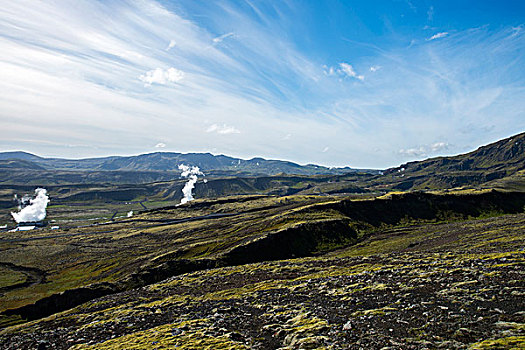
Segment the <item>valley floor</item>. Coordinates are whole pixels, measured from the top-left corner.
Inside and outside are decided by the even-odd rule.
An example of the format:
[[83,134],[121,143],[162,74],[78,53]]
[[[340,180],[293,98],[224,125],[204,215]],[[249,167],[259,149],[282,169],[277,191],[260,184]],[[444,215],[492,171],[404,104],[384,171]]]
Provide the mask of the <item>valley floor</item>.
[[211,269],[177,276],[145,287],[96,299],[72,309],[46,318],[5,329],[0,333],[0,349],[43,348],[48,349],[284,349],[525,349],[525,213],[445,224],[420,225],[376,234],[349,248],[323,256]]

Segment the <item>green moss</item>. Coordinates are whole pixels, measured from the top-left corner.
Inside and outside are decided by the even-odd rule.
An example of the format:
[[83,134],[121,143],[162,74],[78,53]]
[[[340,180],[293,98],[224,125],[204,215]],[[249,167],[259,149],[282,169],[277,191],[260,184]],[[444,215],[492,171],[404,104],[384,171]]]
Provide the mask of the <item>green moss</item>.
[[495,323],[495,326],[499,328],[512,329],[523,331],[525,330],[525,323],[510,322],[506,322],[500,321]]
[[46,276],[46,282],[7,292],[2,297],[1,309],[15,308],[26,304],[30,301],[35,301],[42,298],[71,289],[97,282],[107,281],[112,279],[111,275],[107,273],[124,262],[122,260],[116,263],[117,258],[109,258],[99,261],[95,261],[83,262],[82,264],[62,269]]
[[525,349],[525,336],[512,336],[510,337],[501,338],[492,340],[493,339],[486,340],[470,345],[469,349],[473,350],[490,349],[507,349],[512,350]]
[[343,276],[349,276],[358,274],[369,271],[376,271],[381,269],[385,266],[380,265],[364,263],[348,267],[344,266],[338,266],[334,265],[320,271],[297,278],[296,281],[313,279],[330,277]]
[[203,319],[199,319],[175,324],[169,324],[115,338],[104,342],[92,345],[82,344],[76,345],[70,348],[72,350],[86,350],[90,349],[105,350],[152,349],[198,349],[221,350],[233,350],[248,349],[244,344],[230,340],[227,335],[213,336],[206,334],[207,320]]
[[26,281],[26,276],[24,273],[7,268],[1,267],[0,268],[0,288],[11,286],[15,284],[22,283]]
[[[410,259],[417,264],[436,262],[439,266],[432,269],[439,273],[441,268],[449,270],[459,259],[483,259],[485,265],[497,269],[516,268],[525,261],[518,257],[521,251],[500,253],[524,245],[525,216],[511,215],[493,219],[415,226],[418,202],[407,207],[410,215],[391,215],[381,208],[397,209],[383,206],[398,199],[379,201],[351,201],[347,199],[295,197],[280,198],[265,197],[248,201],[236,197],[225,203],[214,201],[198,201],[188,206],[140,214],[143,219],[166,220],[208,214],[213,212],[234,213],[244,210],[254,210],[236,216],[166,225],[149,222],[124,223],[118,222],[104,227],[109,233],[99,232],[101,227],[88,227],[71,229],[72,236],[55,239],[42,239],[48,231],[24,233],[23,237],[38,238],[21,244],[4,242],[1,248],[6,261],[44,269],[48,283],[33,286],[4,294],[0,299],[2,307],[15,307],[24,305],[54,293],[96,282],[121,280],[138,271],[156,274],[160,265],[182,258],[193,260],[206,257],[211,260],[226,256],[234,246],[241,245],[266,235],[268,231],[295,229],[287,232],[291,248],[289,254],[310,254],[332,250],[353,242],[353,236],[343,234],[355,233],[362,238],[359,244],[333,254],[337,258],[348,256],[359,256],[363,264],[342,267],[324,257],[314,260],[323,264],[323,268],[309,268],[306,260],[287,261],[286,268],[277,263],[249,265],[185,275],[183,283],[178,279],[148,287],[153,292],[163,293],[150,306],[207,300],[219,300],[243,298],[273,289],[301,292],[309,288],[305,281],[309,279],[326,279],[332,277],[349,276],[381,269],[396,271],[404,269],[406,275],[432,279],[432,275],[425,269],[408,268],[401,262],[396,266],[367,263],[363,256],[373,255],[382,260],[391,254],[406,251],[448,251],[460,253],[430,255],[420,259],[399,255],[400,259]],[[243,286],[200,295],[201,287],[208,277],[216,274],[219,279],[233,274],[250,275],[250,282]],[[327,286],[322,291],[346,298],[354,292],[393,287],[379,284],[368,286],[360,284],[338,288]],[[285,280],[270,276],[268,281],[253,283],[252,274],[282,274],[292,271],[301,277]],[[169,287],[194,288],[189,295],[166,298]],[[458,219],[453,212],[445,210],[429,220]],[[410,205],[410,196],[426,198],[430,204],[442,199],[406,193],[406,202]],[[451,286],[448,291],[463,293],[470,285]],[[6,272],[3,283],[0,270],[0,285],[18,280]],[[295,230],[299,227],[306,227],[299,239]],[[318,225],[338,221],[338,226]],[[10,232],[8,239],[22,237]],[[484,272],[489,276],[498,272],[489,270]],[[225,264],[224,260],[215,260],[216,265]],[[268,258],[263,251],[258,259]],[[400,227],[399,223],[413,226]],[[413,287],[403,286],[407,290]]]
[[365,286],[365,287],[357,289],[354,291],[358,291],[375,290],[386,290],[390,288],[385,284],[383,283],[376,283],[374,284]]
[[19,324],[25,321],[18,315],[14,315],[10,316],[0,315],[0,328],[10,327],[11,326]]
[[397,310],[396,308],[388,307],[385,307],[376,309],[361,310],[357,311],[351,314],[354,317],[369,316],[373,315],[377,315],[381,316],[386,314]]
[[284,345],[291,348],[308,349],[322,349],[322,343],[326,342],[329,338],[317,336],[318,334],[329,327],[327,322],[318,318],[312,316],[306,312],[302,312],[290,319],[282,328],[287,335],[284,340]]
[[228,289],[208,294],[204,296],[203,300],[225,300],[239,298],[246,298],[246,296],[257,292],[273,289],[280,289],[289,287],[288,284],[279,280],[271,280],[258,283],[252,284],[237,288]]

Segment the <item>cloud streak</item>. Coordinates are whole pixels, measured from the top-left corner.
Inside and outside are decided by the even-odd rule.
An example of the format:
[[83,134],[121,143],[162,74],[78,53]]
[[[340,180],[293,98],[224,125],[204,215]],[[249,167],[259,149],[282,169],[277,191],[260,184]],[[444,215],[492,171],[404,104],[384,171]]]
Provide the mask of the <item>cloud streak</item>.
[[364,76],[362,75],[358,75],[355,71],[352,65],[351,65],[347,63],[343,62],[339,64],[340,70],[345,75],[349,77],[355,78],[362,81],[364,80]]
[[176,41],[174,40],[170,40],[170,41],[166,49],[166,51],[168,51],[175,47],[176,45]]
[[217,44],[222,42],[223,41],[227,38],[232,37],[235,35],[233,32],[230,32],[214,38],[212,39],[213,43]]
[[399,149],[399,153],[406,156],[415,157],[422,157],[432,155],[438,152],[444,151],[449,149],[449,145],[444,142],[437,142],[427,145],[422,145],[417,147],[405,149]]
[[437,33],[426,39],[428,41],[436,40],[437,39],[443,38],[449,35],[449,33],[447,32],[439,32],[441,33]]
[[183,72],[172,67],[165,70],[159,68],[149,71],[142,75],[140,75],[139,79],[144,82],[145,86],[151,86],[152,84],[156,84],[165,85],[170,82],[175,83],[181,81],[184,77],[184,72]]
[[224,135],[227,134],[239,134],[240,130],[232,126],[229,126],[225,124],[221,125],[215,124],[211,124],[206,130],[207,133],[216,133]]

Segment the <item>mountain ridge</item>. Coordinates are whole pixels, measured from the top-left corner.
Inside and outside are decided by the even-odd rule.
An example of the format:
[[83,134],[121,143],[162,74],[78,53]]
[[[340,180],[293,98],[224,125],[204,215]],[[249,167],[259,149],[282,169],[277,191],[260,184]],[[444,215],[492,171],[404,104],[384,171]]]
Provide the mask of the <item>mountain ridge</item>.
[[[470,152],[453,156],[434,157],[425,160],[408,162],[382,171],[366,169],[340,168],[332,168],[311,164],[301,165],[288,161],[266,159],[255,157],[248,160],[209,153],[194,153],[156,152],[132,156],[114,156],[74,160],[57,158],[44,158],[25,152],[8,152],[0,153],[0,173],[11,183],[32,179],[34,183],[39,178],[46,178],[49,184],[55,176],[78,178],[83,184],[96,179],[96,183],[104,182],[133,183],[133,172],[141,179],[140,183],[169,180],[179,176],[181,172],[177,167],[181,164],[197,166],[209,177],[231,178],[285,175],[313,176],[328,175],[326,182],[316,192],[321,193],[348,192],[346,189],[358,187],[375,192],[394,190],[439,190],[466,187],[476,187],[506,189],[517,191],[525,191],[525,132],[477,148]],[[354,175],[367,175],[359,178],[347,178]]]
[[512,182],[517,184],[516,189],[525,189],[525,133],[520,133],[510,137],[479,147],[474,151],[454,156],[429,158],[425,160],[405,163],[397,167],[390,168],[384,171],[383,181],[393,185],[392,189],[409,190],[417,190],[440,189],[481,185],[498,188],[504,186],[501,181],[512,178]]
[[386,170],[386,172],[394,171],[403,168],[407,169],[416,165],[426,164],[430,162],[438,162],[447,158],[452,163],[463,162],[454,168],[454,170],[470,170],[484,168],[492,168],[499,163],[511,161],[516,158],[512,163],[521,163],[525,162],[525,132],[510,137],[499,140],[486,145],[482,145],[473,151],[452,156],[444,156],[434,157],[419,161],[413,161],[405,163],[397,167],[393,167]]
[[301,165],[290,161],[267,159],[256,157],[247,160],[223,155],[214,155],[210,153],[153,152],[134,156],[111,156],[107,157],[78,159],[50,158],[41,157],[27,152],[17,151],[19,152],[0,152],[0,160],[20,159],[32,162],[49,170],[122,171],[170,171],[181,172],[177,167],[181,164],[197,166],[203,171],[221,171],[244,172],[265,175],[276,175],[282,173],[304,175],[343,174],[357,172],[366,172],[377,173],[377,170],[367,169],[354,169],[349,167],[335,168],[322,166],[313,164]]

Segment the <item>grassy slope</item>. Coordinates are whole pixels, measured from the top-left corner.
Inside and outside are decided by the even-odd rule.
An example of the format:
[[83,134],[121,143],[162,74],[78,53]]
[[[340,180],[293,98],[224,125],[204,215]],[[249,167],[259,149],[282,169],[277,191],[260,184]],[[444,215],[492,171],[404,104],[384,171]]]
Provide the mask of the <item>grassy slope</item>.
[[467,186],[469,187],[506,188],[507,182],[506,178],[511,177],[509,185],[511,189],[523,190],[525,186],[525,177],[523,173],[525,169],[525,132],[482,147],[470,153],[449,157],[438,157],[420,161],[410,162],[385,171],[385,175],[372,180],[373,187],[380,188],[390,188],[404,190],[444,189]]
[[241,211],[252,211],[238,216],[166,225],[162,222],[128,222],[124,219],[113,224],[64,230],[54,230],[46,229],[28,232],[4,233],[0,242],[0,262],[7,262],[27,267],[39,268],[45,271],[47,283],[35,285],[7,292],[1,297],[3,309],[17,307],[61,291],[97,282],[120,280],[150,264],[160,264],[169,259],[187,259],[212,258],[231,247],[244,238],[285,227],[290,224],[286,216],[295,208],[325,199],[302,197],[285,198],[265,197],[252,197],[246,202],[239,197],[231,199],[229,203],[214,204],[214,202],[202,203],[196,202],[189,206],[151,212],[133,217],[133,219],[162,220],[171,220],[214,213],[237,213]]
[[461,222],[413,226],[385,231],[365,239],[358,245],[320,257],[271,262],[214,269],[178,276],[147,287],[99,299],[47,319],[7,329],[0,334],[0,343],[5,349],[29,348],[44,340],[52,348],[95,349],[203,348],[216,349],[267,349],[271,348],[348,349],[394,347],[465,349],[516,349],[525,347],[524,321],[523,276],[525,237],[525,214],[516,214]]
[[[437,223],[449,220],[461,220],[482,215],[499,215],[503,213],[521,212],[525,203],[524,195],[492,192],[478,195],[448,195],[410,194],[383,199],[354,201],[339,198],[299,196],[279,197],[255,196],[227,198],[210,201],[200,200],[184,206],[149,211],[129,219],[121,219],[111,224],[52,231],[48,229],[34,231],[3,234],[0,244],[0,261],[43,271],[46,283],[37,283],[7,291],[0,297],[3,309],[20,307],[57,293],[95,283],[96,288],[109,288],[102,282],[110,282],[112,290],[121,290],[155,282],[175,274],[212,267],[311,255],[336,249],[356,242],[379,230],[425,222]],[[201,216],[210,214],[235,214],[230,216],[183,222],[169,222],[165,221]],[[28,312],[34,315],[46,307],[41,306]],[[68,300],[55,302],[66,307]]]
[[[9,175],[14,177],[11,181],[0,173],[0,178],[5,179],[4,184],[0,184],[0,225],[10,221],[9,210],[15,210],[14,195],[32,194],[36,187],[44,187],[48,190],[52,204],[73,206],[77,209],[84,207],[89,210],[91,205],[116,205],[125,206],[126,202],[137,201],[143,201],[147,208],[153,208],[157,206],[154,202],[180,201],[182,197],[182,189],[186,180],[178,178],[177,174],[161,173],[170,181],[152,182],[146,183],[151,179],[155,179],[156,174],[133,172],[126,173],[118,172],[80,173],[74,176],[64,173],[60,176],[51,174],[47,177],[42,177],[35,172],[34,178],[27,178],[22,175]],[[362,189],[360,183],[371,175],[356,174],[342,177],[332,176],[274,176],[213,178],[201,179],[197,182],[194,192],[195,198],[214,198],[226,196],[249,194],[266,194],[275,195],[337,193],[354,193],[359,196],[367,195],[366,191]]]
[[[451,157],[440,157],[404,164],[396,168],[388,169],[384,175],[361,174],[331,175],[296,175],[250,176],[237,170],[218,171],[210,169],[208,181],[197,181],[194,195],[199,198],[214,198],[231,195],[254,194],[289,195],[295,194],[304,195],[349,195],[371,197],[391,191],[424,190],[448,190],[454,188],[493,188],[510,191],[525,191],[525,132],[483,147],[469,153]],[[181,191],[185,181],[178,178],[178,171],[138,171],[133,167],[118,171],[85,171],[41,170],[31,169],[27,160],[17,161],[1,161],[0,170],[0,225],[10,222],[9,210],[13,210],[13,194],[31,193],[37,185],[46,187],[51,195],[52,203],[59,205],[72,205],[90,210],[90,206],[100,203],[108,203],[108,207],[132,201],[150,201],[154,203],[145,203],[149,208],[157,206],[155,202],[178,201],[183,196]],[[124,161],[119,158],[109,157],[107,161]],[[150,155],[154,159],[166,156],[161,154]],[[92,160],[86,160],[87,169],[90,169]],[[142,157],[141,162],[148,162],[148,157]],[[218,164],[223,166],[228,162]],[[15,170],[12,166],[20,167]]]

